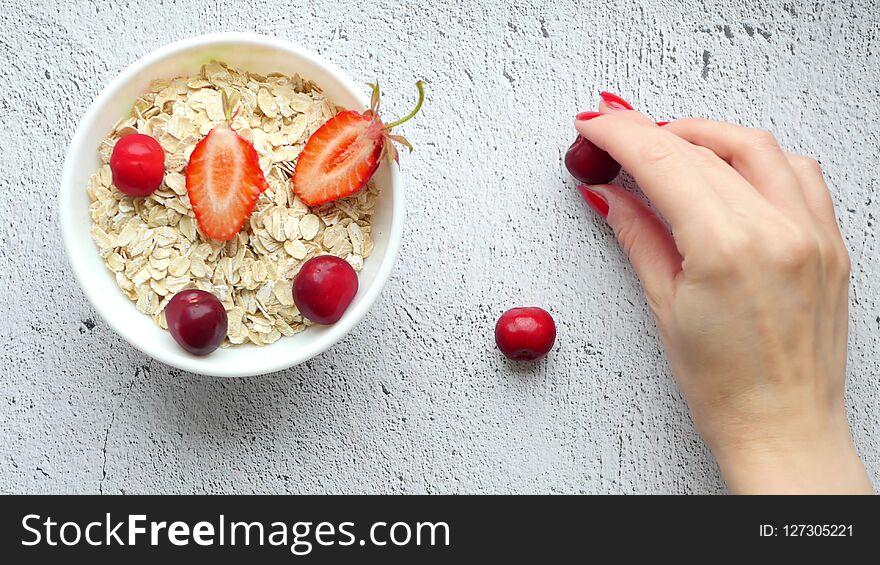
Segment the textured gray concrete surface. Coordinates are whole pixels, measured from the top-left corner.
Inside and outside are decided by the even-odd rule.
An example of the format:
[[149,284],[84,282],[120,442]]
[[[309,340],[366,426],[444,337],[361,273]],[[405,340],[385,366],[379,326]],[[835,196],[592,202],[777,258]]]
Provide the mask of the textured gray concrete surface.
[[[880,11],[876,2],[656,1],[605,3],[537,0],[468,2],[291,0],[82,1],[0,0],[0,164],[0,295],[4,304],[0,326],[0,491],[40,493],[452,493],[724,493],[716,466],[695,432],[670,374],[636,278],[607,229],[582,203],[559,161],[572,136],[571,116],[596,105],[599,88],[619,93],[659,120],[696,114],[772,129],[786,148],[816,156],[825,167],[854,263],[847,403],[856,441],[876,485],[880,483],[880,250],[877,237],[880,136]],[[98,318],[70,274],[60,243],[56,195],[65,149],[80,116],[99,90],[124,67],[155,47],[195,34],[224,30],[256,31],[300,42],[333,60],[362,82],[378,78],[385,88],[388,115],[399,114],[411,104],[415,77],[431,81],[424,113],[403,129],[418,151],[402,159],[410,196],[405,241],[391,281],[367,318],[337,347],[300,367],[261,378],[221,380],[181,373],[146,357],[122,341]],[[529,368],[508,363],[492,348],[495,317],[510,306],[540,304],[554,313],[559,325],[558,346],[545,361]]]

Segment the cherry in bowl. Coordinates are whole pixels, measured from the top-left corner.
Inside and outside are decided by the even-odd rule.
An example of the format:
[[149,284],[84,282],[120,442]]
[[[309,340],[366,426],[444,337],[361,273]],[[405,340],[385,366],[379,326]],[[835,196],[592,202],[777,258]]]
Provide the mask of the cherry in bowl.
[[206,355],[214,351],[220,346],[227,334],[228,323],[226,311],[223,305],[217,297],[206,291],[195,289],[179,291],[169,302],[164,310],[169,332],[178,344],[187,351],[195,355]]
[[321,255],[306,261],[294,279],[292,289],[294,302],[303,316],[318,324],[332,324],[339,321],[357,293],[358,287],[358,278],[356,272],[347,261],[333,255]]
[[142,197],[149,196],[162,184],[165,170],[165,156],[162,147],[153,137],[138,133],[133,133],[124,136],[118,140],[114,146],[110,161],[113,184],[122,192],[133,197]]
[[537,307],[520,307],[507,310],[498,320],[495,329],[495,335],[496,345],[503,354],[510,359],[520,361],[532,361],[542,358],[551,350],[555,342],[556,334],[556,327],[552,316],[544,309]]

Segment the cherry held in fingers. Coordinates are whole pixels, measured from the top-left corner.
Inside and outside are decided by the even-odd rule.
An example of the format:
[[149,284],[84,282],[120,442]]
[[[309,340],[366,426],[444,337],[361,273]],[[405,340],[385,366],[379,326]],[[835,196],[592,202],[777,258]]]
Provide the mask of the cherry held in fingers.
[[[614,179],[622,167],[609,154],[585,138],[579,135],[575,141],[568,150],[565,156],[565,164],[571,175],[582,183],[593,184],[604,184]],[[602,116],[602,112],[588,111],[577,114],[576,121],[587,121]]]
[[224,306],[217,297],[208,292],[196,289],[180,291],[173,297],[166,307],[165,312],[169,331],[177,343],[186,350],[195,355],[205,355],[212,352],[218,348],[226,336],[228,320]]
[[508,310],[499,318],[495,328],[495,340],[500,351],[509,359],[523,361],[533,361],[541,358],[547,354],[553,346],[556,338],[556,329],[554,321],[550,314],[542,308],[536,307],[521,307]]
[[622,166],[607,153],[582,136],[578,136],[565,155],[565,165],[572,176],[580,182],[588,184],[604,184],[613,180],[619,173]]

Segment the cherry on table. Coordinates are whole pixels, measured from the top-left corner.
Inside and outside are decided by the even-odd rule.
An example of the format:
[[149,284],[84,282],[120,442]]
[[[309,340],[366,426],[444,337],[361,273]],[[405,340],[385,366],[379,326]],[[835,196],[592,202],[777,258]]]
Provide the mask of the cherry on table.
[[555,342],[556,334],[555,322],[550,314],[544,309],[537,307],[521,307],[508,310],[499,318],[495,328],[495,340],[500,351],[509,359],[521,361],[532,361],[542,358],[551,350]]
[[152,137],[144,134],[133,133],[124,136],[117,141],[113,149],[110,160],[113,184],[122,192],[133,197],[142,197],[149,196],[162,184],[165,170],[165,156],[161,145]]

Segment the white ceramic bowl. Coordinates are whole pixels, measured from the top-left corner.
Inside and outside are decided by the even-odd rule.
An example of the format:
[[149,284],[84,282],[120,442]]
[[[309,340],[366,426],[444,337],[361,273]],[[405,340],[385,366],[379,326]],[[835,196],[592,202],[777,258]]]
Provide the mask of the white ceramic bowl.
[[405,204],[402,182],[395,168],[383,164],[374,178],[381,192],[373,221],[374,249],[359,276],[359,290],[354,300],[340,321],[331,326],[314,326],[292,337],[283,337],[270,346],[241,345],[219,350],[204,357],[192,356],[179,347],[168,332],[161,329],[147,316],[140,313],[118,287],[114,278],[105,266],[91,237],[86,188],[88,178],[101,165],[96,148],[117,120],[129,111],[134,101],[153,80],[197,73],[203,64],[213,59],[259,73],[273,72],[296,73],[315,82],[333,102],[348,108],[365,109],[369,99],[364,86],[356,84],[340,69],[310,50],[277,38],[241,33],[220,33],[190,38],[157,49],[131,65],[112,81],[93,102],[81,121],[70,144],[63,172],[59,201],[63,240],[73,272],[86,295],[104,320],[121,336],[135,347],[161,362],[195,373],[219,376],[245,376],[267,373],[297,365],[326,350],[336,343],[361,320],[376,300],[389,277],[401,242]]

